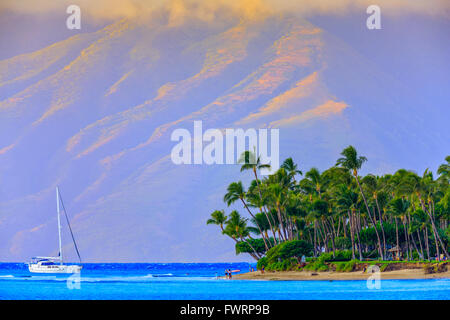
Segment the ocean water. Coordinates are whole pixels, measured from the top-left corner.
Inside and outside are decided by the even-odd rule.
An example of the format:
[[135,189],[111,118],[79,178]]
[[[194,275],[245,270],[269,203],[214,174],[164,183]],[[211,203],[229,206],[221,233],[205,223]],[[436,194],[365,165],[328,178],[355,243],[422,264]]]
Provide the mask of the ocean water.
[[0,299],[142,299],[180,299],[207,300],[260,299],[264,300],[279,299],[344,299],[357,300],[380,299],[418,299],[423,300],[450,299],[450,279],[414,280],[382,280],[380,289],[368,289],[366,281],[267,281],[218,279],[217,276],[224,276],[224,269],[240,270],[244,272],[255,266],[247,263],[179,264],[84,264],[80,276],[33,274],[29,272],[26,265],[22,263],[0,263]]

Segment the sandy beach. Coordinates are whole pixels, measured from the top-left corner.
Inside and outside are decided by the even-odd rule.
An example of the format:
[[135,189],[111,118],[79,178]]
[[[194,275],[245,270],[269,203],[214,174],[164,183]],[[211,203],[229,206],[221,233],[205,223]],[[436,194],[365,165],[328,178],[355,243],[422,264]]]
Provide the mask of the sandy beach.
[[[253,272],[233,275],[233,279],[262,280],[366,280],[370,275],[369,273],[365,273],[361,271],[349,272],[321,272],[299,271],[287,271],[277,272],[267,271],[263,274],[259,271]],[[440,273],[426,274],[420,269],[406,269],[402,270],[398,270],[381,272],[381,280],[385,279],[438,279],[443,278],[450,279],[450,271]]]

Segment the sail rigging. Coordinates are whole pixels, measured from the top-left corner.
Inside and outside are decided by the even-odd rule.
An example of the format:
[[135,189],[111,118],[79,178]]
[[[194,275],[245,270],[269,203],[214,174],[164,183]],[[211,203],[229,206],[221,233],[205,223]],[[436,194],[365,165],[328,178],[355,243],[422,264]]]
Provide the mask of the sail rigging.
[[[59,189],[57,189],[59,201],[60,201],[62,206],[67,223],[69,228],[70,232],[74,245],[77,255],[79,259],[80,263],[82,262],[80,254],[74,237],[72,230],[67,214],[62,198],[60,193]],[[62,260],[62,255],[61,258]]]
[[81,258],[70,223],[68,217],[58,186],[56,188],[57,213],[58,231],[58,241],[59,249],[57,257],[33,257],[31,262],[27,264],[30,272],[37,273],[78,273],[82,270],[82,265],[72,265],[64,264],[63,257],[62,247],[61,228],[61,206],[66,219],[67,224],[69,228],[73,243],[80,262],[81,264]]

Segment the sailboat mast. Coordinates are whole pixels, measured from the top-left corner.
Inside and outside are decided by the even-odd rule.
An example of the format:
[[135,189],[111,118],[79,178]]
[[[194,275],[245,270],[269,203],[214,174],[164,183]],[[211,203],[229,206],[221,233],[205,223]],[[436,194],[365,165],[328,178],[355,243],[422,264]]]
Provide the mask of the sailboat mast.
[[56,188],[57,207],[58,229],[59,245],[59,250],[60,264],[64,263],[63,262],[62,250],[61,239],[61,232],[60,213],[60,205],[59,194],[59,190],[57,186]]

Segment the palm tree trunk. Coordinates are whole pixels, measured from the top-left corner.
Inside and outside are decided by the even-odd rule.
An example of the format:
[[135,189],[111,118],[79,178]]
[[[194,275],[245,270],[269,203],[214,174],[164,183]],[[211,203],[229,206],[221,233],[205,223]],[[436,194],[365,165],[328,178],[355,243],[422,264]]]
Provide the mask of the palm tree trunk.
[[[397,217],[394,217],[395,224],[396,228],[396,242],[397,250],[401,249],[400,248],[399,243],[399,239],[398,226]],[[398,251],[397,252],[398,254]]]
[[378,199],[376,196],[375,200],[377,208],[379,215],[379,219],[382,233],[383,243],[383,250],[385,257],[386,255],[386,240],[384,228],[383,224],[383,220],[382,215],[378,201]]
[[284,241],[288,240],[287,239],[286,232],[282,217],[279,205],[277,202],[277,210],[278,218],[280,223],[281,229],[282,232],[284,237]]
[[365,195],[363,191],[356,173],[355,176],[356,180],[358,185],[365,204],[368,214],[369,218],[373,225],[377,237],[378,245],[378,249],[381,259],[384,260],[381,243],[380,237],[378,233],[378,231],[374,222],[372,218],[371,214]]
[[[355,230],[358,232],[356,232],[358,243],[359,260],[363,260],[363,258],[361,248],[360,233],[361,227],[359,230]],[[360,224],[360,220],[358,220],[359,222]]]
[[421,201],[422,208],[428,215],[430,219],[432,227],[433,233],[435,240],[436,244],[437,254],[438,260],[440,255],[439,250],[439,244],[440,244],[442,248],[447,259],[450,259],[450,256],[445,247],[439,235],[436,227],[435,224],[432,213],[426,208],[421,197],[419,197],[420,203]]
[[319,257],[322,252],[322,248],[323,236],[320,221],[319,219],[317,222],[317,235],[318,241],[319,255]]
[[313,227],[314,229],[314,257],[317,257],[317,233],[316,220],[314,219]]
[[350,233],[352,248],[352,260],[356,259],[355,258],[355,250],[354,235],[352,219],[350,213],[350,211],[348,211],[349,222],[350,226]]
[[326,219],[325,222],[326,223],[328,222],[329,225],[331,225],[331,227],[327,227],[329,230],[330,236],[331,234],[331,239],[333,251],[333,257],[335,257],[335,253],[336,249],[335,244],[335,232],[336,232],[334,227],[334,223],[331,222]]
[[[339,236],[341,225],[341,219],[338,215],[338,220],[337,218],[338,222],[337,231],[336,230],[337,237]],[[334,222],[333,224],[333,230],[334,228]],[[345,225],[344,226],[345,228]]]
[[[411,244],[413,241],[413,236],[411,232],[410,234],[411,226],[411,217],[409,211],[407,213],[407,219],[406,223],[408,234],[409,244],[410,256],[412,260],[413,253],[413,249],[411,245]],[[415,246],[415,243],[414,244]]]
[[416,231],[419,243],[421,254],[422,259],[424,259],[424,253],[421,239],[419,229],[416,230]]
[[[257,256],[253,253],[250,253],[249,251],[249,255],[251,255],[254,259],[258,261],[259,260]],[[236,243],[240,243],[239,242],[235,237],[232,236],[228,236],[235,241]],[[253,250],[256,252],[254,249]],[[223,228],[222,229],[223,231]]]
[[264,242],[266,250],[269,250],[269,248],[268,246],[263,232],[255,217],[249,209],[245,201],[241,198],[240,198],[244,206],[255,221],[255,223],[259,230],[262,238]]
[[[268,220],[271,232],[272,232],[273,238],[273,246],[271,247],[278,245],[276,235],[273,227],[269,219],[267,214],[265,212],[266,218]],[[268,234],[269,233],[266,233],[266,237],[270,245],[272,245],[271,240],[270,242],[270,238]],[[263,211],[261,207],[260,210],[261,211]]]
[[326,229],[325,231],[325,227],[322,218],[320,221],[322,225],[323,234],[323,238],[325,250],[325,252],[328,252],[328,235]]
[[343,232],[344,238],[345,238],[347,237],[346,228],[347,230],[345,220],[344,216],[342,216]]
[[[421,260],[423,259],[422,254],[419,250],[416,243],[414,236],[414,235],[412,232],[410,235],[410,241],[412,244],[414,248],[418,254],[418,255]],[[411,254],[411,260],[414,260],[414,257],[412,251]]]
[[424,231],[424,235],[426,247],[428,260],[430,260],[430,252],[429,248],[428,233],[427,227],[425,227]]
[[402,221],[404,229],[405,240],[407,245],[407,260],[410,260],[409,247],[409,240],[408,233],[406,227],[405,218],[403,218]]
[[289,240],[293,240],[293,223],[290,217],[289,216],[287,220],[288,230],[288,236]]
[[[267,209],[264,204],[263,207],[263,211],[269,223],[269,225],[273,234],[274,234],[274,239],[276,238],[275,235],[273,228],[271,218],[270,220],[268,213],[267,214]],[[260,199],[262,201],[263,201],[262,194],[259,182],[256,171],[256,168],[253,168],[253,170],[255,177],[258,188]]]
[[262,257],[261,256],[258,252],[257,254],[257,252],[251,244],[246,240],[242,237],[240,237],[241,241],[243,241],[249,245],[250,247],[254,252],[254,253],[259,259],[255,259],[258,260]]

